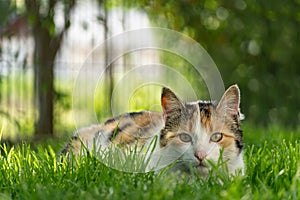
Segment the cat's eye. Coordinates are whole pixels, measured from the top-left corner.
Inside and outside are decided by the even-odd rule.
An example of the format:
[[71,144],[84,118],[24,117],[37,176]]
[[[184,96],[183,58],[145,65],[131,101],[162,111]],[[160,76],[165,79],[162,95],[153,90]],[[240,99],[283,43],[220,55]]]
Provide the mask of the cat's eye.
[[188,134],[184,133],[180,133],[179,136],[180,140],[187,143],[192,141],[192,137]]
[[210,138],[211,141],[214,142],[218,142],[222,140],[223,136],[223,134],[219,132],[215,132],[217,133],[212,134]]

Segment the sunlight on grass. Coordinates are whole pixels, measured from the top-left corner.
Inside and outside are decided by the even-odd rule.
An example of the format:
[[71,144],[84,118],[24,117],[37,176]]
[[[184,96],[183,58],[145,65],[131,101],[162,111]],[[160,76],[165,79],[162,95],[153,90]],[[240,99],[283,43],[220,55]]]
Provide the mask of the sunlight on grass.
[[[50,145],[34,147],[35,151],[29,144],[21,144],[10,148],[4,144],[1,147],[0,174],[0,180],[6,180],[0,182],[1,194],[1,199],[72,199],[76,198],[89,199],[190,199],[293,199],[299,199],[300,188],[299,185],[300,167],[299,163],[300,157],[300,144],[299,140],[284,140],[275,142],[265,141],[258,145],[247,145],[245,150],[246,172],[244,176],[229,177],[221,174],[217,175],[212,175],[209,179],[205,180],[195,174],[189,175],[170,172],[168,167],[162,170],[158,173],[151,172],[147,173],[128,173],[120,171],[107,167],[98,159],[90,155],[79,157],[75,162],[68,162],[65,156],[59,157],[55,152],[60,149],[54,150]],[[265,134],[276,135],[276,132],[271,133],[266,129]],[[277,132],[277,134],[286,134],[287,138],[289,133]],[[115,157],[110,157],[111,162],[114,162]]]

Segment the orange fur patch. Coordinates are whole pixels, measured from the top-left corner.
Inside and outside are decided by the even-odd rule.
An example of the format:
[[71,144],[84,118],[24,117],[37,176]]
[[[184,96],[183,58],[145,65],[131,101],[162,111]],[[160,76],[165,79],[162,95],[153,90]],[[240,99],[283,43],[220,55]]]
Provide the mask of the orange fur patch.
[[212,130],[211,121],[211,114],[212,110],[210,106],[206,106],[200,113],[200,115],[202,126],[206,128],[206,130],[210,131]]
[[166,97],[162,97],[161,100],[161,104],[164,109],[167,109],[167,101],[170,100]]
[[236,139],[233,135],[225,134],[223,132],[223,139],[219,142],[223,147],[227,147],[231,145],[234,141]]

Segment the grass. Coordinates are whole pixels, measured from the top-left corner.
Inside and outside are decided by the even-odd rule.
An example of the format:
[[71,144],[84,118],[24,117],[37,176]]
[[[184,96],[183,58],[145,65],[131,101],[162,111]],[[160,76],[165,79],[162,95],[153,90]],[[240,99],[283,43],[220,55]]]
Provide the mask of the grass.
[[39,145],[32,147],[28,144],[21,144],[8,149],[5,145],[1,145],[0,176],[0,199],[300,199],[300,136],[298,131],[293,132],[278,128],[256,128],[249,126],[245,126],[245,139],[246,145],[245,152],[246,172],[245,176],[229,177],[225,176],[211,177],[207,180],[203,180],[199,177],[171,173],[166,169],[157,174],[151,173],[127,173],[108,168],[98,160],[90,156],[84,157],[74,162],[68,162],[64,159],[58,163],[56,145]]

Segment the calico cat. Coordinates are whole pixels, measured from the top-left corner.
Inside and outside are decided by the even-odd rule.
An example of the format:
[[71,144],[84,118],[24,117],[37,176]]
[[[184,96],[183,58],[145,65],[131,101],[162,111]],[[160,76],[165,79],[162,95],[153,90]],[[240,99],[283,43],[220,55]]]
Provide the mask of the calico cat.
[[237,85],[233,85],[227,89],[219,102],[206,101],[182,102],[169,88],[163,88],[161,98],[162,113],[146,111],[127,113],[108,120],[101,124],[88,127],[78,130],[64,149],[64,153],[72,151],[76,155],[80,154],[80,150],[83,147],[89,151],[93,149],[102,149],[109,148],[111,144],[130,148],[134,146],[140,148],[152,144],[151,141],[156,135],[158,139],[153,158],[150,159],[148,169],[154,169],[158,166],[165,166],[175,161],[173,169],[188,172],[192,169],[197,171],[202,176],[207,176],[210,169],[210,163],[217,163],[221,157],[225,163],[229,173],[234,174],[238,171],[244,172],[243,151],[243,134],[239,124],[243,117],[239,110],[240,98],[240,92]]

